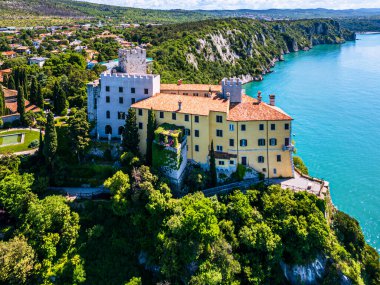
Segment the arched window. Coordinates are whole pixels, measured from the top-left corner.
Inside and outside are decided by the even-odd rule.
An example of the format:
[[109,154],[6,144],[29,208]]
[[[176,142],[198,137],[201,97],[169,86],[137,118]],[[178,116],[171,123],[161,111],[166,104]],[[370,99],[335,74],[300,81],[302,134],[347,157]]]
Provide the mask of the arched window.
[[106,118],[109,119],[110,117],[110,111],[106,111]]
[[121,126],[118,128],[118,134],[121,135],[123,134],[124,128],[125,127]]
[[105,129],[105,133],[106,135],[111,134],[112,136],[112,127],[110,125],[106,125]]

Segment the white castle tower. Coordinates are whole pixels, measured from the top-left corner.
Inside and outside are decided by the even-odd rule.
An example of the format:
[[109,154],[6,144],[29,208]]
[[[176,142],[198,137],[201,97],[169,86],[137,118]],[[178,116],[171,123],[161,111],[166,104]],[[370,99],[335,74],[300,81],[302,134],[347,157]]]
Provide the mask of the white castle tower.
[[120,139],[124,128],[126,115],[130,107],[134,103],[152,96],[160,91],[160,75],[147,74],[146,49],[136,48],[134,49],[123,49],[119,50],[119,66],[118,70],[115,69],[106,71],[101,74],[100,79],[87,85],[88,101],[88,116],[89,120],[95,122],[95,127],[92,135],[102,138],[106,138],[110,137]]
[[146,57],[146,49],[136,48],[134,49],[120,49],[118,53],[119,59],[119,71],[123,73],[134,74],[146,74],[147,70]]

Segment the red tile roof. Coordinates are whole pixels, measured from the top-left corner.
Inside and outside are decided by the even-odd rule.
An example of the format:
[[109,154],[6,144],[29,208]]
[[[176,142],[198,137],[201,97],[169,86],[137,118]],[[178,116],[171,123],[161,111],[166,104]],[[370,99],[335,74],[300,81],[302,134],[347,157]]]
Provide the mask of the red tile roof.
[[[25,100],[25,109],[26,113],[28,111],[39,112],[40,110],[40,108],[32,104],[27,100]],[[6,108],[10,110],[11,113],[17,113],[17,102],[6,102]]]
[[272,121],[281,120],[292,120],[292,118],[288,115],[281,109],[275,106],[269,105],[263,102],[260,103],[255,99],[244,94],[241,103],[235,103],[231,104],[229,114],[226,120],[235,121],[259,121],[268,120]]
[[4,94],[4,96],[6,99],[10,97],[17,97],[17,90],[7,89],[8,88],[3,88]]
[[[135,108],[149,109],[153,109],[159,111],[175,112],[188,114],[205,115],[205,116],[209,115],[210,111],[227,112],[228,108],[228,100],[222,99],[216,96],[208,97],[181,95],[167,94],[161,93],[131,105]],[[179,110],[179,101],[183,102],[180,112]]]

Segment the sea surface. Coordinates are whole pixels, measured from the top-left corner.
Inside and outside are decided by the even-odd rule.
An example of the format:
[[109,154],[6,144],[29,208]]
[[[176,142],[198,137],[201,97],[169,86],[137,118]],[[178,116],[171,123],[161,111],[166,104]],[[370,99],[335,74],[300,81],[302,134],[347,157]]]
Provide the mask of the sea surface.
[[380,247],[380,34],[375,35],[358,35],[357,42],[348,42],[342,45],[326,45],[314,47],[311,51],[293,53],[285,56],[285,61],[277,63],[273,73],[266,76],[262,82],[253,82],[245,85],[246,93],[255,97],[259,90],[263,92],[263,98],[267,103],[269,94],[276,94],[276,105],[282,108],[293,117],[293,132],[297,155],[301,156],[308,168],[311,175],[329,181],[333,203],[340,209],[359,220],[367,241],[379,251]]

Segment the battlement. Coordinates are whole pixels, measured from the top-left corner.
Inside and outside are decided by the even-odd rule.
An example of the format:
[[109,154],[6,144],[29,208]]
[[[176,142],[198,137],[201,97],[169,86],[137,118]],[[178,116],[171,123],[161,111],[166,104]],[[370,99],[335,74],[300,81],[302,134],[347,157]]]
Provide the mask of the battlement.
[[241,79],[237,78],[224,78],[222,81],[222,92],[224,97],[226,98],[230,98],[230,102],[233,103],[240,103],[242,99],[243,91],[243,83]]
[[101,77],[104,78],[121,78],[132,79],[151,80],[155,78],[160,75],[150,74],[134,74],[115,72],[109,72],[109,71],[101,74]]
[[147,72],[146,55],[146,50],[144,49],[139,48],[136,48],[132,49],[120,49],[118,53],[119,59],[119,70],[124,73],[146,74]]

